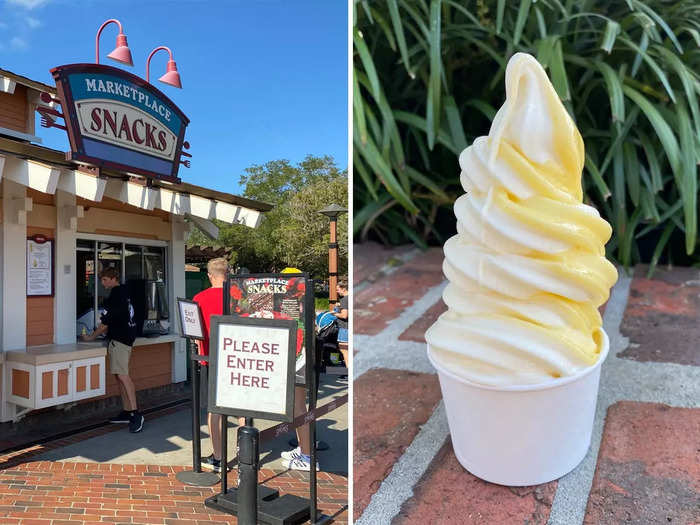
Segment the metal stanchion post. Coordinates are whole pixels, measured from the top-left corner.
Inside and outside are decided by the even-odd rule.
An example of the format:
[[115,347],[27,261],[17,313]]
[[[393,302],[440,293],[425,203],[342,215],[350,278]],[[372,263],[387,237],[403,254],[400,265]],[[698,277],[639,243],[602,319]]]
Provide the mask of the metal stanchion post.
[[228,436],[227,432],[228,422],[228,416],[223,414],[221,416],[221,448],[222,446],[221,455],[221,493],[225,495],[228,490],[227,483],[228,461],[228,455],[227,451],[228,447]]
[[257,487],[259,452],[259,433],[257,429],[251,426],[245,426],[238,429],[238,453],[239,473],[238,494],[239,512],[238,517],[242,525],[255,525],[257,522]]
[[[200,387],[201,383],[200,379],[201,367],[198,360],[208,361],[207,357],[195,355],[190,355],[190,361],[192,368],[192,416],[193,422],[192,431],[193,446],[193,470],[179,472],[175,477],[183,483],[196,486],[210,486],[219,482],[219,476],[212,472],[202,472],[201,467],[201,443],[200,420]],[[188,339],[188,347],[191,340]]]

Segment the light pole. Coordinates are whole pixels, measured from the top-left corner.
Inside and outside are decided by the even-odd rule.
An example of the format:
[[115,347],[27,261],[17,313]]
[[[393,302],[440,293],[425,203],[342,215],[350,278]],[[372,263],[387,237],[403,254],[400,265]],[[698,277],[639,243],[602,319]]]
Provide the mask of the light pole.
[[328,246],[329,248],[329,302],[331,306],[338,302],[337,293],[338,261],[337,226],[337,219],[339,215],[348,211],[347,209],[335,204],[331,204],[318,212],[326,216],[330,219],[330,237]]
[[95,63],[99,65],[99,39],[102,31],[109,23],[117,23],[119,30],[115,48],[111,53],[107,55],[108,58],[129,66],[133,66],[132,56],[127,44],[127,40],[126,36],[123,32],[121,23],[115,19],[109,19],[102,24],[98,30],[96,37],[95,48],[96,46],[96,58]]
[[158,79],[160,81],[164,83],[178,88],[182,88],[180,76],[171,50],[165,46],[159,46],[152,51],[147,58],[146,67],[146,81],[150,83],[150,60],[157,51],[162,50],[166,50],[169,54],[169,60],[167,64],[167,70],[165,74]]

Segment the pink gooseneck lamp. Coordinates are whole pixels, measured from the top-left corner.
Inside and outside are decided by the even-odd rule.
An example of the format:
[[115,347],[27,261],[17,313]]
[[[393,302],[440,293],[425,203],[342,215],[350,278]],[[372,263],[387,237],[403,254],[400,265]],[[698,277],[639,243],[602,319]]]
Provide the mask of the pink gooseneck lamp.
[[119,28],[119,33],[117,37],[115,49],[107,55],[107,57],[118,62],[129,66],[133,66],[132,56],[129,48],[127,44],[127,40],[126,36],[123,32],[121,23],[115,19],[109,19],[99,27],[96,37],[96,58],[95,63],[99,65],[99,40],[101,33],[106,26],[111,23],[116,23]]
[[169,54],[169,60],[167,64],[167,70],[165,74],[158,79],[159,81],[177,88],[182,88],[180,76],[175,62],[173,59],[172,51],[166,46],[159,46],[152,51],[147,58],[146,67],[146,82],[150,82],[150,71],[149,73],[151,59],[156,52],[160,50],[166,50]]

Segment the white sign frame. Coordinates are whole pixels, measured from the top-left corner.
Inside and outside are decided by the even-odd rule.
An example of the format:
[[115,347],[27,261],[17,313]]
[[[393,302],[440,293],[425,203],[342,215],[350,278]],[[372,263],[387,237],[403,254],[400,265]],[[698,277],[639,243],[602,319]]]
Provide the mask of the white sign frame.
[[198,340],[205,340],[206,336],[205,330],[205,325],[200,306],[197,302],[178,297],[177,300],[180,326],[183,337]]
[[42,243],[36,238],[40,236],[35,236],[27,239],[26,250],[26,295],[36,297],[52,297],[54,293],[53,270],[54,262],[53,243],[53,239],[45,239]]
[[210,332],[209,379],[208,411],[214,413],[279,421],[292,422],[294,418],[294,398],[297,322],[293,320],[265,319],[230,316],[211,316]]

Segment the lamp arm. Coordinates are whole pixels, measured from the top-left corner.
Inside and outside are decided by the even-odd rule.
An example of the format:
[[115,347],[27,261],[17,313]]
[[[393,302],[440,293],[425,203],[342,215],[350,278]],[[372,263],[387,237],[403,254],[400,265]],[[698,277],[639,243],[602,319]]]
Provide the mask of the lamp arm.
[[156,52],[160,50],[166,50],[169,54],[169,60],[171,61],[173,60],[172,55],[172,51],[166,46],[158,46],[150,53],[147,59],[146,66],[146,82],[150,83],[150,63],[151,59]]
[[111,23],[116,23],[119,28],[119,33],[122,34],[123,32],[121,23],[116,19],[109,19],[102,24],[98,30],[96,37],[95,48],[96,46],[96,58],[95,63],[99,65],[99,40],[101,33],[106,26]]

